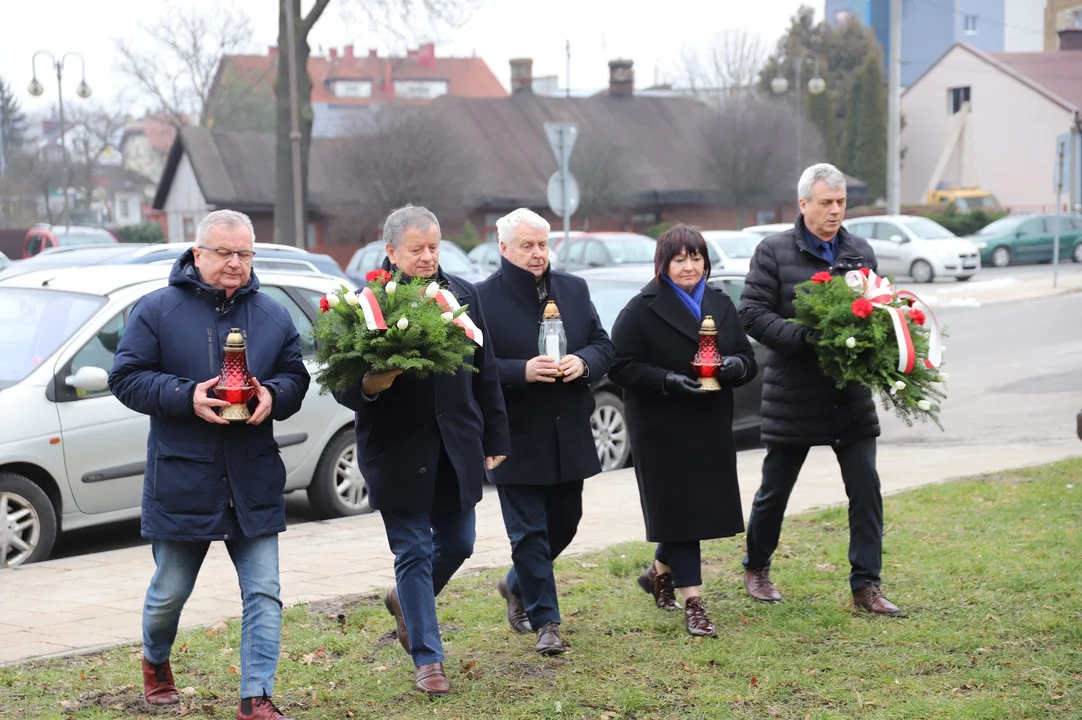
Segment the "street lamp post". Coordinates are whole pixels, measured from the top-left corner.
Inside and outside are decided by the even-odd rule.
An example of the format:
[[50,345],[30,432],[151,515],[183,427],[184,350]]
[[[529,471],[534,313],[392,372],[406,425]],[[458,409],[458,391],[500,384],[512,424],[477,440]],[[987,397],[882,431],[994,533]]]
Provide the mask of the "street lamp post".
[[[809,58],[806,50],[801,50],[799,58],[795,63],[795,91],[796,117],[796,150],[797,172],[798,177],[804,171],[802,155],[803,129],[804,121],[802,106],[803,68],[805,63]],[[818,95],[825,91],[826,83],[820,74],[818,57],[815,57],[815,75],[807,82],[807,91],[813,95]],[[771,82],[771,90],[778,95],[785,94],[789,88],[788,80],[781,73],[781,66],[779,61],[777,76]]]
[[77,52],[70,52],[66,53],[58,59],[50,52],[46,50],[38,50],[32,57],[32,79],[28,88],[29,93],[35,97],[40,97],[44,92],[44,85],[36,78],[36,60],[39,55],[46,55],[51,59],[58,80],[58,92],[60,135],[62,154],[64,214],[65,223],[70,226],[70,212],[68,194],[68,189],[70,185],[70,171],[67,148],[62,85],[62,80],[65,60],[70,56],[78,57],[81,65],[82,77],[75,91],[79,97],[85,99],[91,95],[91,89],[85,79],[85,59]]

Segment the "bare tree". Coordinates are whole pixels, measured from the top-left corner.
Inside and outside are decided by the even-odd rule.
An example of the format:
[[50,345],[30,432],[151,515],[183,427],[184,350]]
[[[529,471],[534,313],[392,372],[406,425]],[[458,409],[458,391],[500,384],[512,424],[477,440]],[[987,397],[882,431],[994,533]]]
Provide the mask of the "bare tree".
[[[788,104],[772,99],[751,95],[726,100],[703,125],[702,132],[705,169],[722,205],[737,209],[741,226],[745,225],[746,211],[780,202],[793,201],[798,175],[795,165],[796,133],[796,119]],[[806,126],[803,133],[803,157],[809,164],[823,160],[822,140],[812,128]]]
[[[277,116],[275,222],[274,241],[289,244],[299,243],[301,239],[295,237],[295,213],[293,187],[290,98],[289,49],[286,0],[279,0],[279,24],[278,45],[280,49],[277,73]],[[365,0],[340,5],[342,14],[360,20],[376,34],[403,39],[403,28],[414,28],[427,19],[432,26],[457,26],[479,0]],[[312,81],[307,71],[307,62],[310,55],[308,36],[329,5],[331,0],[315,0],[307,14],[303,14],[298,0],[293,3],[294,49],[297,72],[296,88],[299,107],[301,142],[301,205],[307,207],[309,158],[313,119],[311,104]]]
[[354,135],[334,141],[341,145],[335,153],[339,162],[344,162],[343,176],[347,178],[351,196],[338,213],[339,224],[352,228],[354,242],[371,230],[378,227],[390,211],[407,203],[425,206],[439,216],[458,218],[471,203],[470,180],[472,168],[466,145],[433,107],[425,106],[384,106],[380,111],[367,115],[364,125]]
[[116,41],[118,56],[118,70],[129,79],[133,89],[152,100],[158,106],[157,111],[179,127],[187,124],[186,117],[193,114],[198,115],[202,124],[207,123],[206,109],[222,57],[237,52],[250,43],[254,31],[251,21],[246,14],[226,4],[205,15],[190,7],[171,4],[163,7],[159,19],[153,24],[140,26],[150,42],[145,48],[128,38],[120,38]]
[[718,104],[728,96],[747,94],[747,89],[756,84],[767,55],[767,49],[760,36],[745,29],[729,29],[717,33],[712,44],[703,51],[686,47],[682,53],[679,71],[694,95],[711,104]]
[[69,169],[78,174],[78,179],[70,178],[68,183],[81,185],[88,205],[92,201],[95,187],[94,178],[104,156],[110,152],[119,152],[114,143],[129,119],[123,111],[100,106],[82,107],[72,113],[67,130],[70,144]]
[[578,182],[580,194],[579,214],[583,217],[583,229],[588,231],[590,221],[610,214],[626,200],[628,185],[627,179],[628,167],[628,149],[607,135],[582,135],[571,158],[571,171]]

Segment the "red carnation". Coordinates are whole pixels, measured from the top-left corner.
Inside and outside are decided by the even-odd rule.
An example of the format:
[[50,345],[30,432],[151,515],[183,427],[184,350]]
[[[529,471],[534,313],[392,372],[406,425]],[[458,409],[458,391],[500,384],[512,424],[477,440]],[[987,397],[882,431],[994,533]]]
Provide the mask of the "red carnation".
[[868,277],[871,271],[867,268],[861,268],[860,271],[865,277]]
[[874,307],[872,303],[865,298],[859,298],[852,303],[852,311],[855,316],[862,318],[867,318],[872,314]]
[[812,276],[811,281],[816,284],[827,283],[831,281],[832,277],[830,273],[825,271],[822,271],[817,273]]
[[331,308],[326,296],[320,298],[319,307],[322,313],[328,312]]
[[382,269],[378,269],[367,272],[365,278],[367,282],[372,282],[378,280],[381,282],[385,283],[390,280],[392,276],[388,271]]
[[912,321],[918,325],[924,325],[926,318],[925,314],[918,309],[909,309],[909,316]]

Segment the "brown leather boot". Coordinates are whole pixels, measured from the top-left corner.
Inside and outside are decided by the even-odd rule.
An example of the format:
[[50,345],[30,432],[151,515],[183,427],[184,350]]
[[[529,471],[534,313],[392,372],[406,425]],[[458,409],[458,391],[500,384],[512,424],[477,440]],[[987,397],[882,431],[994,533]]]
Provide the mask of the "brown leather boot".
[[782,600],[782,596],[769,577],[769,567],[746,569],[743,576],[743,582],[750,596],[755,599],[764,602],[778,602]]
[[415,671],[415,685],[417,689],[431,696],[440,696],[447,695],[450,691],[450,686],[445,674],[442,662],[418,666]]
[[715,627],[711,620],[707,617],[703,604],[700,597],[694,597],[685,599],[685,605],[684,609],[685,617],[685,626],[688,633],[693,636],[717,637],[717,632]]
[[396,587],[393,587],[385,596],[384,600],[385,606],[389,613],[395,618],[396,626],[396,635],[401,645],[408,654],[410,653],[410,644],[407,630],[398,597]]
[[506,602],[507,606],[507,619],[512,629],[519,634],[525,634],[533,631],[527,615],[524,608],[521,598],[512,592],[507,582],[506,578],[502,578],[498,581],[497,588],[500,595]]
[[858,590],[853,591],[853,606],[861,608],[873,613],[893,617],[902,616],[902,611],[885,597],[879,584],[869,583]]
[[555,622],[547,622],[538,632],[537,641],[535,645],[535,651],[542,655],[551,656],[562,654],[565,649],[559,633],[560,624]]
[[142,670],[144,685],[144,697],[149,704],[158,706],[173,705],[179,703],[179,695],[174,680],[169,660],[161,664],[150,663],[144,655],[142,662]]
[[289,720],[276,707],[268,697],[264,696],[260,698],[248,698],[242,699],[236,713],[236,720]]
[[645,573],[639,576],[638,583],[643,590],[654,597],[656,606],[664,610],[675,610],[679,609],[675,596],[671,573],[657,574],[655,565],[651,564]]

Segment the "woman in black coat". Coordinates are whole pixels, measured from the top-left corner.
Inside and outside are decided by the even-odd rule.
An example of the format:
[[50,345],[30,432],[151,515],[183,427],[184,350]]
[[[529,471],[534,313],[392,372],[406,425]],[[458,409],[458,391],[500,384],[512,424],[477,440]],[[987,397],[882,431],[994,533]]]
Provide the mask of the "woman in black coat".
[[[638,579],[644,590],[652,594],[659,609],[677,610],[674,587],[681,589],[687,633],[697,636],[716,636],[716,629],[707,616],[700,597],[701,575],[700,540],[733,536],[745,531],[736,468],[736,449],[733,434],[733,388],[751,381],[757,372],[754,354],[731,298],[706,284],[711,270],[707,247],[701,233],[680,224],[659,237],[655,257],[655,279],[628,303],[615,322],[612,334],[616,357],[608,377],[624,388],[624,404],[648,540],[658,543],[654,564]],[[719,391],[704,391],[691,364],[699,348],[701,324],[710,315],[717,329],[717,349],[724,360],[715,373],[723,388]]]

